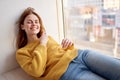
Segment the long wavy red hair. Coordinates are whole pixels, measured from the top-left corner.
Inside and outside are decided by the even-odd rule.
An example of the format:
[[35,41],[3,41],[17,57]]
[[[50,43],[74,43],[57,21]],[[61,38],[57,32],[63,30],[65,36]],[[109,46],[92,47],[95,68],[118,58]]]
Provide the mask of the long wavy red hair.
[[16,24],[17,24],[18,29],[18,33],[16,41],[16,46],[18,49],[24,47],[27,43],[28,42],[26,32],[25,31],[21,29],[21,25],[25,23],[24,22],[25,18],[30,14],[33,14],[37,16],[39,20],[40,26],[40,31],[37,35],[37,36],[39,39],[41,35],[45,30],[45,29],[43,25],[41,17],[35,12],[34,8],[29,7],[26,9],[25,10],[22,14],[18,20]]

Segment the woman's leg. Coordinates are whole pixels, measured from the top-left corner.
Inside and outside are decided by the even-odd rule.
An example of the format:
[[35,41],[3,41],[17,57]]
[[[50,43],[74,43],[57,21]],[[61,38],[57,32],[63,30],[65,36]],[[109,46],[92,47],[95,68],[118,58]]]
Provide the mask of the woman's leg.
[[75,77],[76,78],[71,80],[108,80],[96,74],[89,70],[83,70],[82,72]]
[[90,70],[90,68],[89,70],[87,66],[86,68],[86,66],[82,61],[82,55],[85,53],[83,52],[85,51],[81,50],[80,49],[79,54],[73,61],[72,60],[66,72],[61,76],[60,80],[108,80],[104,78],[99,75],[98,75]]
[[108,79],[109,80],[120,80],[120,60],[114,58],[103,54],[95,51],[89,50],[85,50],[82,55],[82,60],[84,64],[85,62],[85,64],[89,69],[95,73],[96,73]]

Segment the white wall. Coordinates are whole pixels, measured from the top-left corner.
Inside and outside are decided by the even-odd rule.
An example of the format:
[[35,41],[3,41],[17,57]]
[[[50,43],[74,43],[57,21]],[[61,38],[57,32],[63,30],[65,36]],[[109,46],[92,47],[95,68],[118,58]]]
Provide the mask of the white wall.
[[56,0],[1,0],[0,3],[0,56],[1,58],[0,63],[0,73],[4,72],[13,68],[17,66],[17,64],[15,58],[15,39],[16,35],[15,28],[16,30],[15,22],[18,18],[19,16],[25,8],[30,7],[30,6],[36,9],[36,10],[41,16],[46,29],[49,35],[50,34],[55,40],[59,41],[58,38],[59,40],[58,32],[57,15],[56,4]]

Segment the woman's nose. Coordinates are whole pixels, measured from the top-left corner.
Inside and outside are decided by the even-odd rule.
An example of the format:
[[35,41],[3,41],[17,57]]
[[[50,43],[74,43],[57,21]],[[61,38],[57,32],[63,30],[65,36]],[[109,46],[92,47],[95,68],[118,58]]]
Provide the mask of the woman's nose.
[[35,25],[35,22],[32,22],[32,25]]

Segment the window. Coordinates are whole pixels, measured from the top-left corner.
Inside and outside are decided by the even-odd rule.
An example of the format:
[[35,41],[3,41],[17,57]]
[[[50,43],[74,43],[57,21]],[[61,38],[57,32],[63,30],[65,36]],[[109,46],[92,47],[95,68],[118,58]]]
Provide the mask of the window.
[[62,0],[63,8],[64,26],[65,36],[66,37],[70,39],[75,43],[76,47],[83,49],[92,49],[105,53],[105,54],[113,56],[118,57],[120,56],[120,20],[120,0]]

